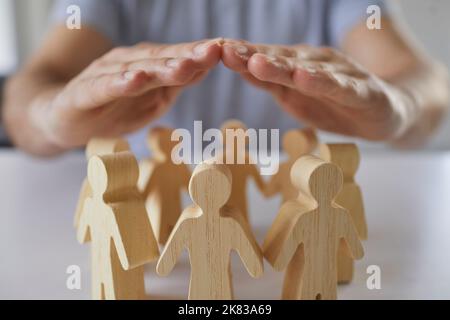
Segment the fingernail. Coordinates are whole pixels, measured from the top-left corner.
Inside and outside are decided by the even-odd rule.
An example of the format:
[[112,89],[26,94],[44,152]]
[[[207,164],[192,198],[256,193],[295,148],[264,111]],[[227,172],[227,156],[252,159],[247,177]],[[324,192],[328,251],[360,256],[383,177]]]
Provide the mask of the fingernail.
[[233,45],[232,47],[236,52],[237,53],[240,55],[247,55],[249,51],[247,47],[242,45]]
[[279,64],[278,61],[278,60],[275,56],[269,55],[265,55],[265,59],[269,62],[275,64]]
[[214,42],[220,46],[221,46],[225,43],[225,39],[223,37],[219,37],[212,40]]
[[265,55],[265,58],[267,62],[273,65],[278,68],[286,68],[286,66],[280,62],[276,56],[269,55]]
[[137,75],[139,71],[129,71],[125,72],[123,76],[125,78],[123,79],[129,80],[133,80],[136,75]]
[[178,67],[180,63],[180,59],[168,59],[166,62],[166,66],[170,68],[176,68]]
[[206,52],[210,45],[210,43],[208,42],[204,43],[202,43],[197,45],[194,49],[194,54],[197,56],[204,56]]
[[288,65],[284,62],[279,60],[276,56],[270,55],[264,55],[266,61],[274,66],[279,69],[287,70],[288,71],[292,69],[292,66]]
[[303,68],[309,73],[312,74],[316,74],[317,72],[317,70],[311,67],[305,67],[307,68]]

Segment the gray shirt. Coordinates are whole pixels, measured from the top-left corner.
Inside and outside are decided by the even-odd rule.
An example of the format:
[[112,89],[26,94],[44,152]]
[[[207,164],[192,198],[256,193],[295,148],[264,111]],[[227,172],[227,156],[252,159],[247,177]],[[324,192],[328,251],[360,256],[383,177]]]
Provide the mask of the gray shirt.
[[[80,6],[82,24],[92,26],[107,36],[117,45],[131,45],[144,41],[167,43],[175,43],[220,37],[243,39],[258,43],[294,44],[305,43],[317,46],[331,46],[338,47],[348,30],[356,24],[368,18],[367,10],[368,5],[378,5],[385,10],[384,0],[147,0],[58,0],[55,5],[52,22],[57,23],[64,23],[68,16],[67,7],[74,4]],[[226,119],[235,118],[242,120],[251,128],[279,129],[283,130],[300,126],[297,121],[281,110],[267,93],[253,87],[244,81],[236,74],[219,64],[203,82],[184,91],[170,111],[150,126],[164,125],[176,128],[192,129],[195,120],[202,120],[204,129],[219,128]],[[145,141],[146,128],[137,133],[130,135],[130,142],[133,150],[139,157],[147,153]]]

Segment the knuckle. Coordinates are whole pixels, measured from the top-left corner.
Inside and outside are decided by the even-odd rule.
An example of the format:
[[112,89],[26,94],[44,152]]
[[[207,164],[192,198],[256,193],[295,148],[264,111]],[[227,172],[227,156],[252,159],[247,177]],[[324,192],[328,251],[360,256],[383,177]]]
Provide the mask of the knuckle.
[[122,46],[114,48],[110,52],[110,56],[118,56],[126,54],[128,52],[128,48],[123,46]]
[[128,71],[130,69],[131,65],[131,63],[129,62],[123,62],[119,64],[120,73],[121,72]]

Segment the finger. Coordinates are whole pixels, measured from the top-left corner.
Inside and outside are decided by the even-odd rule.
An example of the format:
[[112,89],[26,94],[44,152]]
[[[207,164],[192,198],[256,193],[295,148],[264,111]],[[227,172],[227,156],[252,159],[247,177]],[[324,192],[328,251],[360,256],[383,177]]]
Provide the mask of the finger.
[[105,58],[109,61],[117,62],[118,61],[131,61],[157,58],[178,57],[189,58],[202,63],[204,68],[210,68],[217,64],[221,56],[221,39],[215,39],[211,40],[206,40],[189,43],[175,44],[156,44],[146,43],[137,45],[133,47],[118,48],[111,51]]
[[329,47],[320,47],[312,46],[304,44],[300,44],[293,47],[296,51],[295,57],[301,59],[305,60],[321,62],[336,61],[342,61],[343,55],[334,49]]
[[242,77],[251,84],[260,89],[267,91],[272,94],[277,98],[281,97],[284,93],[286,89],[286,87],[268,82],[259,80],[251,74],[247,72],[241,74]]
[[233,70],[237,72],[242,72],[246,71],[247,67],[248,60],[255,54],[259,53],[289,57],[292,57],[296,55],[296,51],[289,47],[281,46],[257,45],[253,44],[243,41],[229,40],[225,40],[223,47],[222,54],[222,58],[224,65]]
[[207,71],[200,71],[198,72],[197,72],[189,83],[189,85],[197,84],[198,83],[204,80],[208,73]]
[[251,57],[248,63],[248,71],[256,78],[261,81],[269,82],[286,86],[293,89],[296,89],[296,87],[292,77],[295,67],[294,62],[290,59],[279,57],[271,56],[263,54],[256,54]]
[[293,80],[298,91],[310,96],[316,97],[326,101],[333,102],[340,106],[359,108],[367,107],[373,103],[378,103],[379,99],[384,97],[382,93],[377,90],[375,85],[372,89],[369,82],[365,79],[359,79],[337,72],[333,73],[320,71],[306,71],[302,69],[296,69],[293,75]]
[[141,95],[147,91],[162,87],[171,86],[177,87],[187,85],[194,76],[196,71],[190,59],[177,59],[173,62],[164,66],[153,63],[147,70],[134,70],[103,75],[86,79],[69,86],[65,91],[61,101],[69,101],[69,105],[84,109],[94,108],[123,97],[132,97]]
[[113,74],[104,75],[70,83],[66,87],[56,99],[54,103],[62,108],[68,107],[82,109],[91,109],[96,108],[137,91],[144,86],[150,81],[150,77],[143,71],[136,71],[132,72],[120,72]]
[[230,69],[236,72],[240,73],[247,72],[247,65],[248,61],[252,55],[252,54],[246,46],[233,46],[228,44],[224,44],[222,52],[222,60],[224,65]]
[[367,82],[366,75],[346,65],[313,62],[295,58],[274,57],[260,54],[256,54],[250,60],[248,66],[249,72],[259,80],[279,84],[298,91],[309,96],[321,98],[326,98],[344,105],[353,106],[367,102],[368,96],[371,92],[366,84]]
[[251,59],[248,67],[250,72],[258,74],[261,80],[265,80],[286,85],[291,87],[295,87],[292,77],[295,70],[300,69],[314,74],[318,73],[339,74],[344,74],[352,77],[361,78],[365,78],[368,76],[363,72],[349,64],[321,62],[278,56],[272,56],[260,54],[255,54]]
[[174,73],[180,76],[184,74],[189,74],[193,75],[200,71],[205,70],[199,63],[189,58],[159,58],[155,59],[148,59],[117,63],[115,62],[99,64],[97,65],[95,73],[91,73],[94,75],[133,71],[143,71],[150,75],[156,74],[163,75],[168,75]]
[[242,40],[224,39],[223,47],[229,47],[237,49],[243,51],[244,46],[251,55],[257,53],[272,55],[278,55],[286,57],[295,57],[297,54],[295,47],[282,45],[254,44],[250,42]]

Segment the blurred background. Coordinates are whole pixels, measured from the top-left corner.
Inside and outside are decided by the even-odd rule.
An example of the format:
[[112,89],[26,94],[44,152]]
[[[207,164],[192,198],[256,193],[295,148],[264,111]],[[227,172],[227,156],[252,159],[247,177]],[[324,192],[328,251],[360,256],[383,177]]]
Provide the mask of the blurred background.
[[[4,80],[10,74],[14,72],[39,43],[46,31],[48,20],[48,16],[53,0],[0,0],[0,91],[3,85]],[[390,0],[395,11],[413,32],[418,41],[426,48],[429,53],[444,63],[450,68],[450,44],[448,32],[450,28],[450,0]],[[450,149],[450,113],[444,124],[427,148],[434,149]],[[8,146],[8,141],[0,124],[0,146]]]

